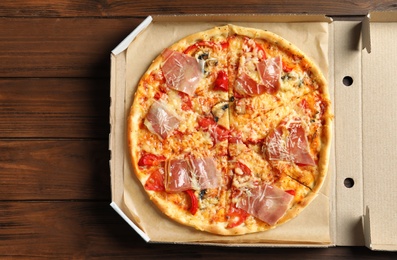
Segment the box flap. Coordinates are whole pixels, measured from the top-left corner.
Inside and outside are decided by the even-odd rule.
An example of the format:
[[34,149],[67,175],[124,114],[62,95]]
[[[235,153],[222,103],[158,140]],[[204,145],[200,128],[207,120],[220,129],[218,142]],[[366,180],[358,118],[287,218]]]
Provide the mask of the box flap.
[[377,22],[375,23],[384,22],[397,22],[397,12],[389,11],[385,11],[381,12],[373,12],[364,17],[362,24],[363,49],[366,49],[369,54],[371,51],[371,42],[370,25],[371,21],[372,23]]
[[386,22],[388,23],[393,22],[393,23],[397,22],[397,12],[395,11],[379,11],[375,12],[371,12],[369,15],[370,19],[372,23]]
[[136,29],[131,32],[117,47],[112,50],[113,55],[117,55],[124,51],[137,36],[142,30],[143,30],[152,22],[153,18],[150,16],[148,16],[140,25],[136,27]]
[[366,16],[365,16],[362,22],[362,49],[366,49],[369,54],[371,51],[371,44],[370,25],[370,16],[368,15]]
[[381,225],[378,225],[382,223],[373,223],[380,219],[380,218],[373,216],[373,214],[370,214],[370,210],[367,206],[366,213],[363,217],[363,227],[365,235],[365,245],[372,250],[391,251],[397,251],[397,246],[395,242],[397,242],[389,239],[393,237],[391,236],[386,236],[386,239],[379,240],[379,238],[374,238],[374,236],[378,236],[379,230],[383,230]]
[[148,241],[149,243],[150,239],[135,223],[131,221],[131,220],[118,206],[115,202],[113,202],[109,205],[130,225],[147,243]]
[[123,171],[124,165],[123,158],[124,154],[123,150],[125,145],[120,139],[115,136],[124,134],[125,123],[119,119],[124,117],[124,92],[117,91],[116,86],[125,86],[125,52],[117,55],[113,54],[111,56],[111,72],[110,105],[110,109],[109,113],[110,119],[110,132],[109,139],[110,161],[111,186],[112,196],[112,202],[121,203],[123,191],[116,188],[123,182],[123,178],[122,174],[116,174]]
[[136,223],[132,221],[133,217],[131,217],[125,209],[125,205],[123,195],[123,189],[119,189],[124,185],[123,171],[126,163],[125,158],[126,143],[124,138],[122,138],[125,134],[126,129],[125,122],[125,111],[124,107],[125,101],[125,88],[126,82],[125,78],[126,60],[126,49],[140,31],[144,29],[151,21],[151,17],[149,17],[121,43],[112,51],[111,58],[111,82],[110,95],[111,99],[109,112],[110,116],[110,130],[109,141],[110,159],[111,189],[112,203],[109,205],[148,243],[151,239],[144,233]]
[[110,132],[109,136],[110,164],[111,179],[112,201],[121,206],[123,193],[122,189],[116,187],[123,187],[123,174],[119,174],[124,171],[124,152],[126,148],[126,143],[122,137],[125,135],[125,111],[124,107],[125,101],[126,75],[126,50],[131,43],[141,31],[145,29],[153,20],[151,16],[149,16],[138,26],[115,48],[111,51],[111,68],[110,109],[109,114]]

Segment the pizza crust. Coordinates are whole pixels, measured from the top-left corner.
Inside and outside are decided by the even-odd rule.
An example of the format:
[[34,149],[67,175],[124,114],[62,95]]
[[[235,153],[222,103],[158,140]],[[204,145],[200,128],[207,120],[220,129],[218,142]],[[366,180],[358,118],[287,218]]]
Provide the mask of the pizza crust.
[[[271,44],[288,52],[289,54],[299,56],[301,60],[307,64],[308,69],[311,73],[311,78],[319,87],[318,91],[321,93],[326,108],[323,118],[323,128],[321,136],[321,149],[319,152],[319,160],[317,164],[317,174],[315,182],[311,191],[308,195],[297,203],[293,203],[290,208],[279,220],[276,225],[271,226],[250,216],[252,225],[241,225],[231,228],[227,228],[227,222],[214,222],[204,218],[200,214],[196,215],[189,214],[188,206],[182,207],[170,202],[164,194],[164,192],[146,191],[151,200],[157,207],[162,212],[167,216],[177,222],[194,228],[199,230],[221,235],[240,235],[272,229],[296,217],[318,194],[326,177],[328,166],[332,132],[332,124],[331,103],[329,97],[327,83],[323,75],[316,65],[309,59],[294,45],[277,35],[271,32],[249,28],[242,27],[229,24],[229,25],[214,28],[203,32],[199,32],[182,39],[169,47],[169,49],[181,52],[190,46],[200,41],[210,41],[216,39],[225,39],[231,35],[235,35],[244,36],[253,39],[264,39]],[[139,157],[142,153],[142,147],[140,147],[139,141],[142,136],[140,133],[144,127],[142,123],[148,111],[148,106],[138,101],[144,97],[148,104],[154,101],[153,97],[147,97],[145,81],[150,76],[153,71],[160,70],[161,66],[164,62],[162,55],[159,55],[152,63],[141,79],[134,95],[134,101],[127,122],[127,137],[133,171],[138,180],[144,185],[148,177],[148,173],[138,166]],[[152,133],[144,135],[149,138],[156,138]],[[185,195],[181,195],[183,202],[188,203]]]

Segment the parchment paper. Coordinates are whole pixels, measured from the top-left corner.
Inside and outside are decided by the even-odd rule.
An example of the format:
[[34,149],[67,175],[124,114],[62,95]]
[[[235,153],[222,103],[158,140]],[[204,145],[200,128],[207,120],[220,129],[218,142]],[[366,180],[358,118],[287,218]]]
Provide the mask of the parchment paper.
[[[141,185],[132,172],[128,151],[126,151],[124,161],[124,206],[137,225],[154,241],[158,242],[201,243],[212,243],[242,245],[253,244],[330,244],[332,239],[330,233],[330,180],[334,170],[330,169],[326,180],[321,191],[310,205],[294,219],[272,230],[258,233],[239,236],[221,236],[199,231],[179,224],[163,215],[149,199]],[[178,40],[190,34],[217,26],[224,25],[231,22],[159,22],[155,21],[131,43],[127,51],[126,62],[126,90],[125,115],[128,115],[134,91],[141,76],[147,69],[151,62],[162,50]],[[291,42],[316,63],[328,79],[328,51],[329,24],[325,22],[293,23],[285,23],[235,22],[236,25],[251,27],[272,31]]]

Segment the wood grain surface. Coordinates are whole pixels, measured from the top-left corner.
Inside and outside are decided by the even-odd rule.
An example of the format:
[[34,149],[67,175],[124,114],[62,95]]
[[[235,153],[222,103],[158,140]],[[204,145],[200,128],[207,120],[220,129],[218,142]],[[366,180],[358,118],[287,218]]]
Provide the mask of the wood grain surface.
[[377,10],[388,10],[397,8],[397,1],[387,0],[378,1],[348,0],[321,1],[303,0],[296,1],[274,0],[247,0],[243,1],[239,0],[217,1],[212,0],[190,1],[172,0],[164,1],[160,0],[138,1],[110,0],[97,1],[95,0],[79,1],[67,0],[27,0],[23,1],[7,0],[3,0],[0,4],[0,16],[15,17],[124,17],[137,16],[144,17],[148,15],[159,14],[206,14],[229,13],[318,13],[330,15],[364,15],[370,11]]
[[172,0],[168,1],[74,0],[1,0],[0,5],[0,259],[41,259],[45,258],[64,259],[100,258],[105,259],[189,259],[193,258],[218,259],[353,259],[397,259],[397,254],[388,252],[374,252],[364,247],[341,247],[317,249],[291,248],[287,249],[257,248],[230,248],[220,247],[145,243],[111,207],[108,140],[109,132],[110,51],[148,15],[255,13],[319,13],[334,16],[360,16],[374,10],[397,10],[397,1],[384,0],[380,1],[338,0],[334,1],[232,0],[226,1],[210,0],[194,1]]

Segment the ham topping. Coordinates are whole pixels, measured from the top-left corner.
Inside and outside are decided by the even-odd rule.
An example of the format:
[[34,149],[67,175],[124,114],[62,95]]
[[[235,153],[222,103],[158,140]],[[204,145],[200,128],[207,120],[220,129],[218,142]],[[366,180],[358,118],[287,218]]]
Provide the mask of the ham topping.
[[277,57],[264,60],[264,61],[257,64],[257,68],[262,81],[262,83],[265,87],[266,91],[266,93],[273,94],[277,93],[280,87],[280,80],[282,69],[281,59],[279,55]]
[[216,168],[216,164],[213,158],[201,158],[199,159],[174,159],[167,161],[166,166],[166,172],[165,187],[166,191],[171,192],[176,192],[189,190],[193,189],[195,190],[199,190],[211,188],[215,188],[219,187],[221,183],[220,176]]
[[247,212],[257,218],[271,225],[276,224],[279,219],[283,216],[288,209],[290,203],[294,197],[294,196],[276,187],[271,186],[267,184],[262,184],[246,190],[241,190],[238,196],[238,201],[235,206]]
[[150,108],[144,122],[145,126],[153,133],[157,135],[161,140],[166,139],[169,134],[176,128],[179,126],[179,120],[173,112],[168,108],[166,104],[156,101],[155,101]]
[[162,54],[165,61],[162,67],[162,69],[166,82],[169,87],[178,91],[184,92],[190,96],[193,96],[196,89],[198,85],[199,81],[202,76],[202,72],[199,64],[196,59],[185,54],[181,53],[168,49],[166,49]]
[[257,68],[261,81],[262,82],[257,82],[244,72],[241,72],[236,80],[235,84],[235,88],[236,92],[244,96],[255,96],[260,95],[265,93],[270,94],[276,94],[280,87],[280,78],[282,69],[280,56],[273,58],[269,58],[257,64]]
[[283,122],[268,135],[265,141],[263,149],[269,160],[274,160],[289,161],[293,162],[297,164],[306,165],[315,165],[315,162],[311,156],[309,150],[308,143],[305,131],[299,118],[295,118],[286,123],[287,122]]

